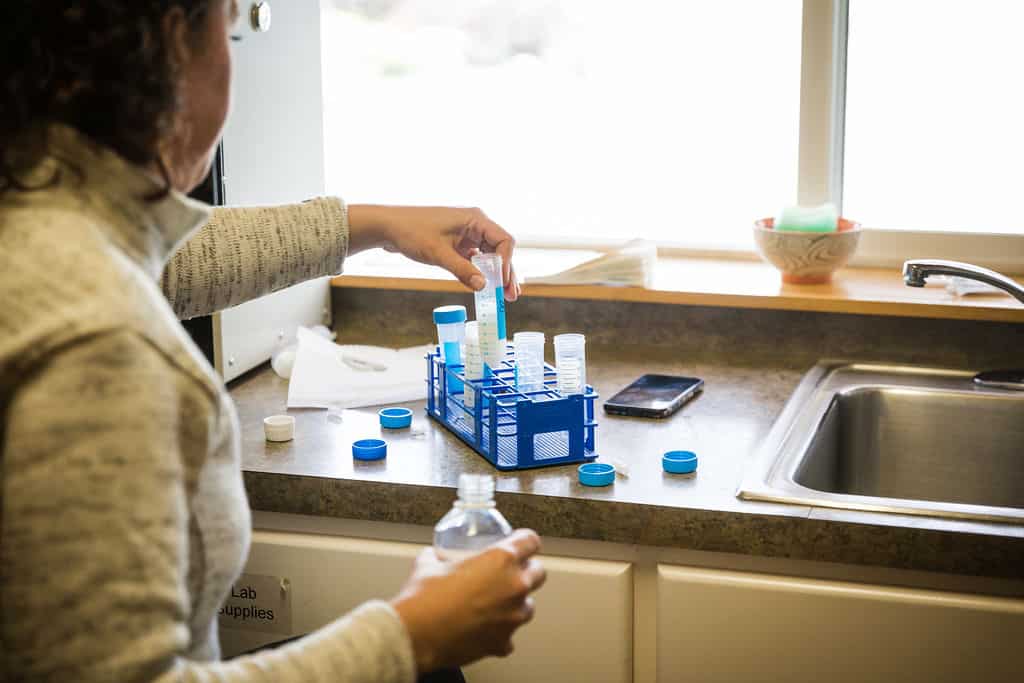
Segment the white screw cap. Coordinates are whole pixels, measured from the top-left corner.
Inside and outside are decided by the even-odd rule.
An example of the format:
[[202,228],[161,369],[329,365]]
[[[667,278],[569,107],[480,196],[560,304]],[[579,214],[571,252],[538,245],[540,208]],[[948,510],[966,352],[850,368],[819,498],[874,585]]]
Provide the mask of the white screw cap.
[[292,440],[294,436],[295,417],[290,415],[273,415],[265,418],[263,422],[266,440],[273,442],[284,442]]

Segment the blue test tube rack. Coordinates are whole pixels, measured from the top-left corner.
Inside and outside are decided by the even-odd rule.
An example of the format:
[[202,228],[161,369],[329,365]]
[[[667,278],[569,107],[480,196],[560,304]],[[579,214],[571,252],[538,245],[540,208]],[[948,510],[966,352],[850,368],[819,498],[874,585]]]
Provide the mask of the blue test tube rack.
[[[509,347],[505,360],[484,379],[470,380],[464,376],[464,365],[447,365],[437,349],[427,355],[427,415],[452,432],[500,471],[516,470],[593,461],[596,457],[594,404],[598,395],[589,384],[584,394],[564,395],[557,390],[557,372],[551,365],[545,363],[544,388],[525,392],[516,388],[514,358]],[[468,391],[475,394],[472,407],[466,407],[465,396]],[[457,391],[448,390],[461,384]]]

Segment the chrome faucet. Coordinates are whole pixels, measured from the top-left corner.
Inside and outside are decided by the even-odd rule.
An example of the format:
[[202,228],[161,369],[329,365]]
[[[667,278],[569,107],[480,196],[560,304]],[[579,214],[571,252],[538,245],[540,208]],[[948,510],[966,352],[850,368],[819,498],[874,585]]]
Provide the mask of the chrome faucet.
[[[944,260],[915,259],[904,262],[903,274],[906,285],[914,287],[923,287],[927,278],[932,275],[940,275],[957,276],[980,281],[1006,291],[1024,304],[1024,288],[1013,280],[997,272],[966,263]],[[977,374],[974,378],[975,383],[982,386],[1016,390],[1024,390],[1024,370],[1015,369],[984,372]]]
[[903,275],[906,285],[914,287],[923,287],[927,278],[932,275],[941,275],[956,276],[980,281],[1005,291],[1024,304],[1024,287],[1013,280],[997,272],[970,264],[961,262],[944,260],[916,259],[905,261],[903,268]]

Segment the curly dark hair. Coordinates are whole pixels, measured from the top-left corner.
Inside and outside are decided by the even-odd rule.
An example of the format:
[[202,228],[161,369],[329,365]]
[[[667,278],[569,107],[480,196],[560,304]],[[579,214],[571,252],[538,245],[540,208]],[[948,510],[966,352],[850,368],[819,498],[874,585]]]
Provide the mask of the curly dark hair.
[[138,165],[158,165],[169,188],[168,173],[159,153],[159,142],[172,131],[180,105],[178,89],[178,66],[163,32],[163,20],[174,7],[181,8],[195,34],[218,0],[6,0],[0,31],[0,192],[28,189],[22,179],[48,152],[47,127],[54,122],[66,124]]

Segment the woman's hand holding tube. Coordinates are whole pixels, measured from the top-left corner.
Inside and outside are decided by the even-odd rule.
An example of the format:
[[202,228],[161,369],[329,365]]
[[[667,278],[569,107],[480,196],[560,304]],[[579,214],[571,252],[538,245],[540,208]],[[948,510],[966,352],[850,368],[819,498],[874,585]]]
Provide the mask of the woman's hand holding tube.
[[478,290],[484,286],[484,277],[469,259],[476,251],[495,252],[502,256],[505,298],[514,302],[520,294],[520,286],[516,278],[512,262],[515,240],[511,235],[477,208],[413,207],[372,205],[350,205],[348,209],[350,229],[350,254],[377,247],[400,253],[415,261],[445,268],[471,289]]
[[540,549],[540,538],[531,530],[518,530],[510,536],[478,554],[457,562],[441,562],[432,549],[425,549],[419,557],[411,577],[392,603],[410,634],[419,672],[423,674],[437,669],[462,666],[486,656],[506,656],[513,651],[512,634],[533,617],[534,605],[530,594],[544,584],[546,573],[536,556]]

